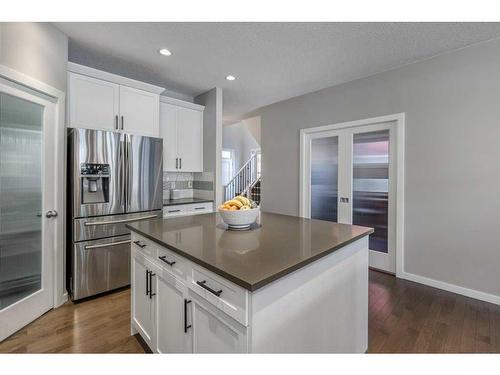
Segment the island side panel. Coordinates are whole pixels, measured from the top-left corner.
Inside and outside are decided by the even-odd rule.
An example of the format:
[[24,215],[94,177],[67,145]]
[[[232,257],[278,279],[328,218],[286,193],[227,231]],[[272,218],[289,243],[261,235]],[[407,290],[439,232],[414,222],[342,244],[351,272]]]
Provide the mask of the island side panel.
[[258,353],[365,353],[368,346],[368,235],[252,293],[251,313],[251,352]]

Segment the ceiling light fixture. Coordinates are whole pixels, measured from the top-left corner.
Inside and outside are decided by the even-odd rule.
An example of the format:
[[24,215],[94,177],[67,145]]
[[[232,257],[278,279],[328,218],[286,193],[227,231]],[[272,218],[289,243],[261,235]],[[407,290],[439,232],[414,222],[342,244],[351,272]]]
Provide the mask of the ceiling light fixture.
[[171,56],[172,54],[168,49],[164,48],[163,48],[158,51],[161,55],[166,56]]
[[226,75],[226,80],[231,81],[235,80],[236,78],[236,77],[232,75],[228,75],[227,77]]

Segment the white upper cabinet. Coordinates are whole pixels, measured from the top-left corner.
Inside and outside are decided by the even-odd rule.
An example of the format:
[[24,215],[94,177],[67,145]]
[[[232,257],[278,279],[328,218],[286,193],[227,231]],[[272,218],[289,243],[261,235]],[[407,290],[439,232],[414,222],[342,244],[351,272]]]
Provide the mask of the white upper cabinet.
[[155,137],[159,137],[159,95],[141,90],[125,86],[120,86],[120,127],[124,132]]
[[164,141],[164,170],[178,172],[203,172],[203,113],[204,107],[195,104],[183,102],[168,98],[163,98],[160,107],[160,136]]
[[177,110],[177,148],[180,161],[179,169],[183,171],[195,172],[199,172],[203,171],[203,114],[201,111],[180,107]]
[[68,81],[69,89],[69,118],[71,127],[110,130],[116,130],[118,125],[120,86],[117,84],[74,73],[69,73]]
[[176,124],[177,112],[177,107],[171,104],[165,103],[160,103],[160,137],[163,138],[163,167],[165,171],[176,171],[178,166],[177,145],[177,128]]
[[120,131],[146,136],[159,137],[159,95],[164,89],[148,84],[76,64],[68,63],[69,68],[68,77],[68,126],[73,127],[103,130]]

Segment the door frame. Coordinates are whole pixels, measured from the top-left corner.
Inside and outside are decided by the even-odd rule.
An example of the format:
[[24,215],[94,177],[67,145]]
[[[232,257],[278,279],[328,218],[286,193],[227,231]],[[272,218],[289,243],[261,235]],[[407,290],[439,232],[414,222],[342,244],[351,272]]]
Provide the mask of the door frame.
[[327,125],[300,129],[300,167],[299,190],[299,217],[310,218],[310,188],[311,170],[310,166],[311,158],[310,152],[311,148],[311,140],[314,134],[322,132],[333,131],[348,128],[352,128],[369,125],[374,125],[387,122],[395,122],[396,156],[396,172],[397,172],[395,193],[396,197],[396,247],[395,251],[396,263],[396,277],[403,277],[404,253],[404,182],[405,146],[405,113],[397,113],[388,115]]
[[55,187],[54,208],[59,214],[56,218],[50,219],[55,221],[54,226],[54,254],[52,254],[53,266],[53,273],[52,277],[53,285],[53,308],[60,306],[66,302],[68,297],[65,285],[65,228],[66,204],[65,200],[66,194],[66,147],[65,124],[66,93],[47,84],[4,65],[0,65],[0,79],[5,80],[7,84],[29,93],[40,96],[54,103],[55,116],[54,121],[55,153],[60,157],[56,157],[57,163],[54,167],[56,179]]

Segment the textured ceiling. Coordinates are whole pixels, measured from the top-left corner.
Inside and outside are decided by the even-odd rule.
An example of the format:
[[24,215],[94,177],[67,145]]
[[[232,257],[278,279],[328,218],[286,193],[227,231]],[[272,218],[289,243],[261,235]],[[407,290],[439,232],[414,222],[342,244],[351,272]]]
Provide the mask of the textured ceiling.
[[[278,101],[391,69],[461,47],[500,36],[500,23],[56,23],[55,25],[70,37],[68,60],[159,85],[186,95],[195,96],[217,86],[224,89],[224,123],[235,121],[250,111]],[[168,57],[160,56],[156,51],[162,47],[170,49],[174,55]],[[224,80],[229,73],[238,78],[231,82]]]

